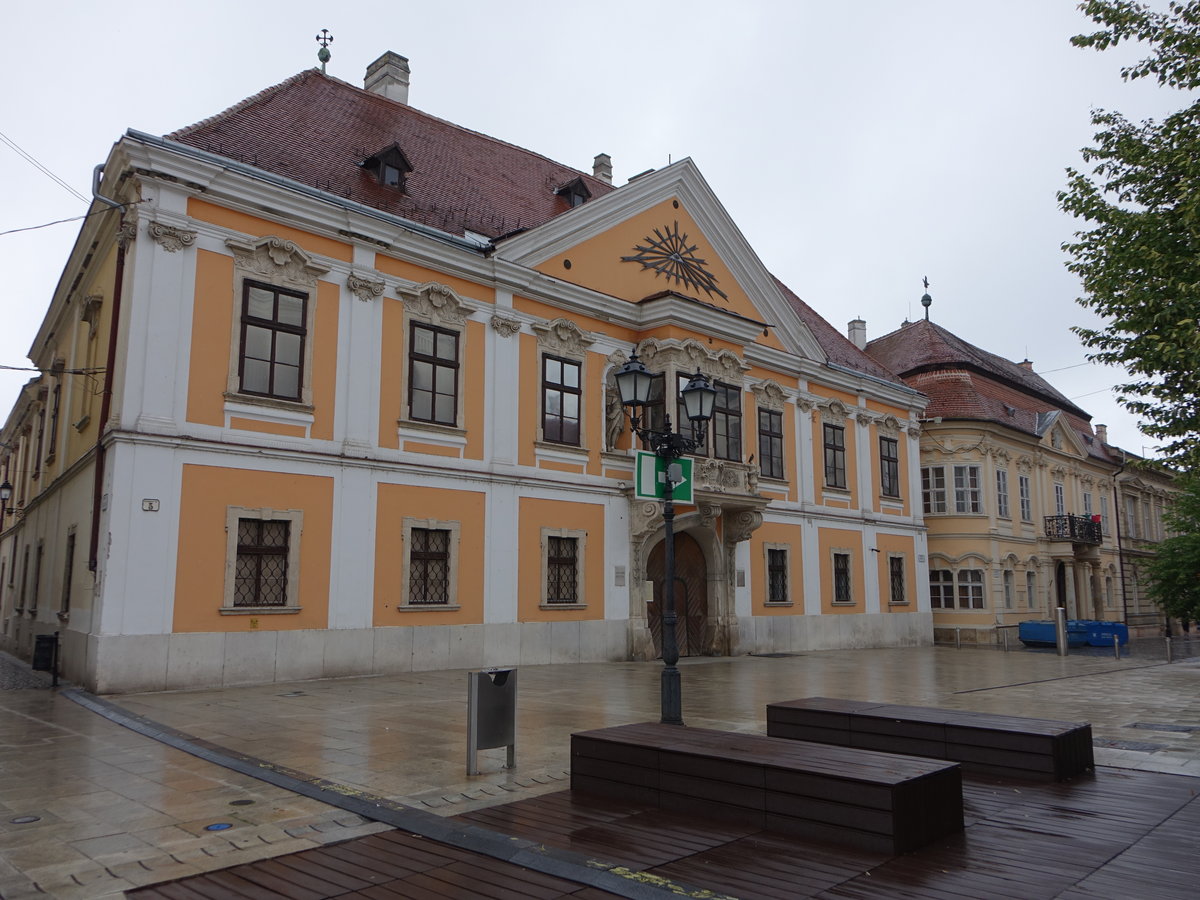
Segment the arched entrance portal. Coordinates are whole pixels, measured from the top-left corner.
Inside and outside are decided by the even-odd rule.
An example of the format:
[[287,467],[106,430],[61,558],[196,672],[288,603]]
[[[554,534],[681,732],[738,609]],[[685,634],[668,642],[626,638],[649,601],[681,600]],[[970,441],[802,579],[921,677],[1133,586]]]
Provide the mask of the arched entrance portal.
[[[675,607],[678,620],[676,629],[677,641],[680,656],[694,656],[703,654],[708,614],[708,582],[705,556],[698,542],[687,533],[676,533],[675,538]],[[661,656],[662,614],[664,571],[664,543],[660,541],[651,551],[647,564],[647,579],[653,582],[654,602],[648,605],[647,616],[656,655]]]

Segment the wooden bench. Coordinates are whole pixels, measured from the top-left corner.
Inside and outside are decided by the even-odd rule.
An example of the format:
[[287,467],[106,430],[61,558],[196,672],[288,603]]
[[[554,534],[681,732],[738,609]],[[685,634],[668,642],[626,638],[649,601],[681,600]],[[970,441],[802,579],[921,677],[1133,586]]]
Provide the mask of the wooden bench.
[[967,770],[1027,778],[1062,780],[1095,768],[1090,724],[941,709],[814,697],[772,704],[767,707],[768,732],[771,736],[957,761]]
[[808,837],[841,842],[878,852],[905,853],[963,829],[962,773],[956,764],[750,734],[733,733],[652,723],[621,726],[572,734],[571,789],[660,808]]

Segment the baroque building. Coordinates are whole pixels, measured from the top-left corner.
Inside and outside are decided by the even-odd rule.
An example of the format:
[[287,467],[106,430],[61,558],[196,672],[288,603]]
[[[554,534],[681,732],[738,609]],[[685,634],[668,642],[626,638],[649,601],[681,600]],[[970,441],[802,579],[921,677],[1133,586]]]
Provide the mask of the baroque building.
[[1146,559],[1162,536],[1161,514],[1171,491],[1171,478],[1164,471],[1130,466],[1135,458],[1108,444],[1105,425],[1091,426],[1091,417],[1037,374],[1028,360],[1016,363],[968,343],[927,318],[866,343],[863,322],[851,322],[850,332],[871,356],[930,398],[921,425],[920,451],[921,503],[928,531],[931,604],[936,640],[989,642],[1001,639],[1000,629],[1030,619],[1053,619],[1057,607],[1065,607],[1068,618],[1128,622],[1134,635],[1161,631],[1162,616],[1143,600],[1133,555]]
[[677,513],[681,651],[695,655],[926,643],[932,638],[916,440],[925,397],[853,345],[768,272],[689,159],[614,186],[610,159],[601,153],[587,173],[431,116],[408,105],[408,61],[390,52],[371,65],[363,89],[310,69],[165,138],[130,130],[115,143],[30,355],[42,373],[27,386],[4,426],[0,462],[14,493],[0,536],[0,633],[5,647],[28,657],[36,635],[60,630],[65,676],[100,692],[158,689],[459,667],[654,658],[661,630],[662,504],[635,496],[635,448],[612,375],[635,351],[657,377],[649,422],[679,421],[678,387],[699,370],[718,390],[714,419],[695,458],[695,502]]

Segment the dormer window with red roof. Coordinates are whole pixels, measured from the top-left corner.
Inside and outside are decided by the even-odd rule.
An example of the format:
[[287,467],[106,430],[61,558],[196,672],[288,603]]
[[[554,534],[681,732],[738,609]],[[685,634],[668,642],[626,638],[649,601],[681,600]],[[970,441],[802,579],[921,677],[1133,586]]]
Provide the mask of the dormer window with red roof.
[[555,193],[563,197],[568,201],[568,205],[572,208],[580,206],[591,197],[591,193],[583,181],[582,177],[578,177],[556,189]]
[[361,163],[362,167],[374,173],[381,185],[397,188],[400,192],[404,192],[406,175],[414,169],[396,143],[389,147],[367,158]]

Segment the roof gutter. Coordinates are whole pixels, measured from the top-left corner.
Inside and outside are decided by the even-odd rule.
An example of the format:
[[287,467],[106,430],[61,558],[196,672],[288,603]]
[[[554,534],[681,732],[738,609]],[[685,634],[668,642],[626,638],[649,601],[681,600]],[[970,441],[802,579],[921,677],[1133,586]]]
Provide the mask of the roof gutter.
[[925,394],[905,384],[891,381],[838,364],[826,361],[825,365],[833,370],[859,377],[889,388],[916,396],[925,396]]
[[340,207],[344,209],[451,245],[460,249],[482,254],[493,246],[494,242],[486,245],[428,226],[387,213],[370,206],[356,202],[221,155],[129,128],[125,135],[139,142],[216,165],[243,176],[265,182]]

